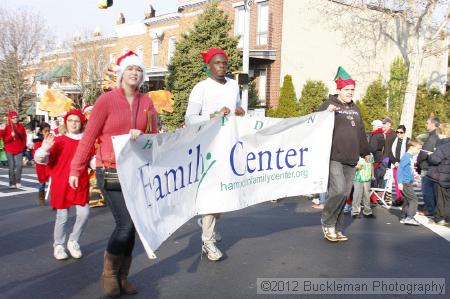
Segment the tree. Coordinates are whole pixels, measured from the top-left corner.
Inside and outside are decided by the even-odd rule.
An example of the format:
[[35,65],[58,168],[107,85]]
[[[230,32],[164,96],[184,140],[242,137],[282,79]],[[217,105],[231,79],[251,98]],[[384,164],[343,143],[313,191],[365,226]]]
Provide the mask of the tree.
[[267,110],[267,116],[272,117],[283,118],[294,117],[299,115],[298,108],[295,91],[292,81],[292,75],[285,75],[282,86],[280,91],[280,95],[277,107]]
[[[333,1],[328,2],[340,2],[339,8],[328,10],[342,20],[344,15],[348,14],[352,15],[350,24],[342,21],[333,24],[343,31],[348,43],[352,43],[356,39],[364,41],[366,46],[370,43],[374,45],[372,50],[361,48],[362,55],[369,53],[376,53],[380,40],[389,40],[397,47],[408,67],[407,83],[405,90],[405,98],[403,104],[400,123],[404,124],[407,129],[407,133],[409,137],[412,131],[414,113],[423,60],[426,55],[435,55],[449,50],[445,40],[445,30],[448,23],[448,13],[450,9],[450,1],[446,0],[379,0],[375,1],[361,0],[351,0]],[[441,14],[438,24],[436,20],[438,10],[447,13]]]
[[249,85],[248,96],[248,109],[253,109],[257,108],[262,105],[261,104],[258,94],[256,90],[256,84],[254,79],[251,79],[248,85]]
[[386,114],[385,106],[387,97],[387,88],[383,85],[382,80],[380,76],[368,86],[365,96],[361,100],[365,107],[366,111],[366,115],[364,115],[365,119],[370,122],[376,119],[383,119]]
[[24,9],[16,10],[11,9],[7,10],[0,8],[0,106],[0,110],[6,111],[11,110],[18,111],[19,115],[23,117],[30,104],[33,94],[31,88],[33,84],[33,79],[27,74],[27,68],[38,56],[41,46],[45,44],[47,33],[44,20],[38,14]]
[[360,100],[358,101],[356,101],[355,104],[359,109],[361,113],[361,117],[363,121],[366,131],[370,130],[372,128],[370,119],[368,115],[367,109],[363,102]]
[[434,88],[428,90],[426,85],[427,84],[423,83],[419,86],[417,96],[417,109],[415,110],[414,119],[413,136],[421,133],[426,131],[426,120],[431,116],[438,116],[441,122],[442,123],[448,122],[450,119],[450,106],[449,97],[448,93],[444,96],[440,91]]
[[75,106],[81,108],[87,104],[93,104],[97,98],[101,93],[101,84],[107,68],[108,66],[107,49],[105,47],[105,41],[99,33],[95,33],[94,37],[86,35],[84,38],[76,37],[73,41],[71,46],[72,60],[71,68],[72,78],[72,83],[78,86],[81,97],[75,102]]
[[232,23],[227,14],[218,8],[217,2],[212,2],[199,17],[193,27],[187,34],[183,34],[181,40],[177,43],[174,55],[168,68],[169,74],[166,79],[166,89],[172,92],[174,100],[174,112],[170,114],[166,113],[162,115],[162,121],[171,130],[181,127],[184,122],[184,117],[187,106],[189,95],[195,84],[206,78],[206,74],[202,69],[202,58],[199,52],[205,52],[211,47],[219,47],[225,50],[229,56],[228,67],[230,73],[240,69],[242,61],[239,50],[237,49],[238,39],[234,37],[230,37],[229,33],[232,28]]
[[328,94],[328,89],[325,84],[321,81],[308,80],[305,84],[302,90],[300,99],[299,100],[299,107],[298,107],[300,115],[306,115],[311,113],[315,111],[322,103],[326,98]]
[[390,70],[390,77],[388,83],[388,98],[387,113],[390,117],[394,124],[399,124],[400,119],[401,115],[401,109],[403,105],[404,101],[405,94],[407,81],[408,69],[402,57],[397,57],[391,65]]

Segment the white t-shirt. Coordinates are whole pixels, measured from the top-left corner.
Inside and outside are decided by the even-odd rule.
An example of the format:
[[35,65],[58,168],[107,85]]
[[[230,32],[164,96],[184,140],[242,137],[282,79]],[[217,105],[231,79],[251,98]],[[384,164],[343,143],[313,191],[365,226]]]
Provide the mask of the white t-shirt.
[[235,80],[226,78],[226,83],[222,84],[208,77],[207,79],[200,82],[195,85],[190,95],[188,105],[185,116],[185,121],[186,125],[190,125],[205,121],[210,119],[210,114],[219,111],[221,108],[226,107],[230,109],[230,114],[234,114],[235,109],[241,105],[239,86]]

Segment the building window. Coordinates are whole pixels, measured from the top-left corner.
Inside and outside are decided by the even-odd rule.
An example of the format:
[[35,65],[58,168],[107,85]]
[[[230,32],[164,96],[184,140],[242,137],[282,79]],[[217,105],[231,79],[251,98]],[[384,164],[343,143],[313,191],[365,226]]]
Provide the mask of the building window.
[[245,22],[244,18],[245,14],[245,11],[244,6],[237,6],[239,7],[235,7],[235,11],[234,28],[234,34],[235,36],[239,36],[239,42],[237,47],[242,48],[243,46],[243,41]]
[[143,46],[139,46],[136,48],[136,52],[137,56],[138,56],[142,59],[144,59],[144,48]]
[[168,64],[172,63],[171,62],[171,60],[175,52],[176,46],[176,37],[173,36],[169,38],[168,43]]
[[269,16],[269,6],[267,0],[266,2],[262,2],[258,3],[258,16],[257,27],[257,31],[256,38],[257,36],[256,44],[259,45],[266,45],[267,43],[268,38]]
[[151,65],[152,67],[156,67],[158,64],[158,59],[159,45],[159,41],[158,39],[154,39],[152,42],[152,54]]

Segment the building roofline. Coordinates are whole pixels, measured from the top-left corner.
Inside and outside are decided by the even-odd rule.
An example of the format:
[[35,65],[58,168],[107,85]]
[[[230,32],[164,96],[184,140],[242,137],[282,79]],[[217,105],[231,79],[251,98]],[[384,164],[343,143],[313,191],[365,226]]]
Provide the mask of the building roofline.
[[183,1],[183,3],[178,4],[177,7],[178,11],[181,11],[186,8],[194,7],[202,5],[205,3],[211,1],[209,0],[191,0],[189,1]]
[[173,12],[175,13],[170,13],[154,17],[144,20],[144,24],[151,24],[155,23],[168,21],[179,20],[181,16],[182,15],[178,12]]

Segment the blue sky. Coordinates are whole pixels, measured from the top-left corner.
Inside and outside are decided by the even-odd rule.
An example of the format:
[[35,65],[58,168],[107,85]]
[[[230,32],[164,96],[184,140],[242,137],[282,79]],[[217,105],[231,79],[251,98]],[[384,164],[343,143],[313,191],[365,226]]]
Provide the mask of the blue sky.
[[8,9],[15,8],[28,8],[35,12],[39,13],[46,21],[51,35],[55,36],[60,40],[65,40],[71,38],[76,31],[81,33],[94,31],[97,26],[105,33],[110,33],[120,12],[124,13],[127,22],[137,21],[144,18],[144,12],[151,3],[155,9],[157,15],[175,12],[176,8],[177,0],[114,0],[114,5],[106,10],[97,9],[98,0],[0,0],[0,7]]

